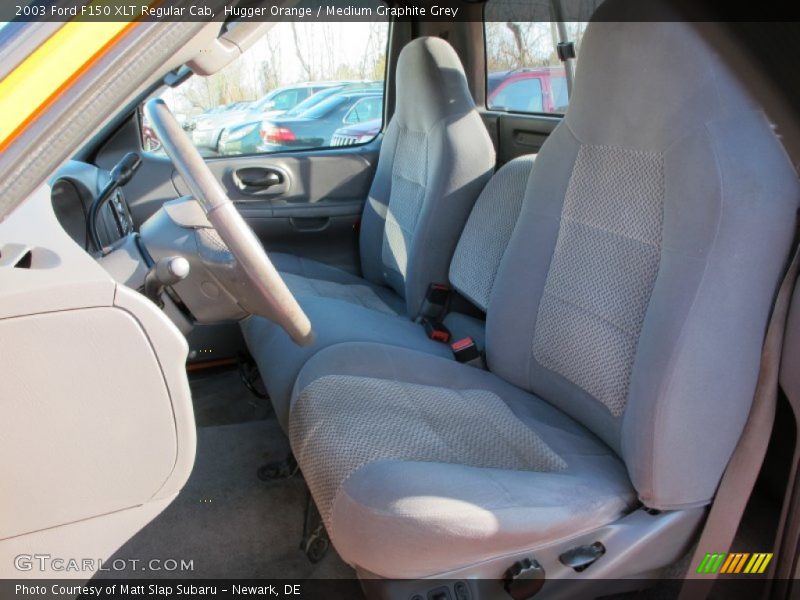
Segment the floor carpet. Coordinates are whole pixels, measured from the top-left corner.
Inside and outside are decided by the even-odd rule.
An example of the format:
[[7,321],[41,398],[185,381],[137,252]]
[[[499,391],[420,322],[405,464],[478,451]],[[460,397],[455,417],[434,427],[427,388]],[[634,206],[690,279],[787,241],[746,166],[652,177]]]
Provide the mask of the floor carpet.
[[[237,367],[222,367],[224,368],[207,369],[191,373],[189,379],[197,427],[202,427],[240,423],[271,418],[274,414],[270,400],[252,393],[243,382]],[[263,384],[258,380],[255,385],[263,389]]]
[[[275,419],[199,428],[196,462],[189,481],[176,500],[158,517],[124,545],[112,558],[140,559],[165,558],[193,560],[194,570],[185,576],[197,578],[351,578],[355,574],[331,549],[321,562],[312,565],[300,548],[307,488],[300,476],[280,482],[265,483],[257,478],[256,471],[262,464],[284,457],[288,450],[288,443]],[[142,572],[110,572],[107,577],[142,577]],[[175,573],[162,572],[163,577],[174,577]],[[147,577],[159,576],[159,572],[150,572]]]

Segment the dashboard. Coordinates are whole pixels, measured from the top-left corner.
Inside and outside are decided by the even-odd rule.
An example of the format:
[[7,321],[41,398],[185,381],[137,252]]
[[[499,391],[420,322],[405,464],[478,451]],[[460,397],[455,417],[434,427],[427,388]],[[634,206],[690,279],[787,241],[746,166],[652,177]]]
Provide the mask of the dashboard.
[[[61,168],[51,180],[51,200],[54,212],[59,222],[71,238],[88,252],[92,253],[102,249],[93,247],[87,227],[87,216],[92,202],[100,193],[110,178],[110,172],[90,164],[71,160]],[[134,224],[122,190],[118,189],[101,210],[97,223],[98,235],[103,246],[110,246],[134,231]]]

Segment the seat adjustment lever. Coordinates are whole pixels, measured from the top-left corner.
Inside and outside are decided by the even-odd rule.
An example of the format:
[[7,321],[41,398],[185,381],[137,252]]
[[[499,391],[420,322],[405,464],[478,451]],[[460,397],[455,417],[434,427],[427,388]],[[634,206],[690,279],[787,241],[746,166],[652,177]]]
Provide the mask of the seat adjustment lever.
[[545,570],[537,560],[530,558],[526,558],[516,562],[507,569],[503,579],[503,586],[508,595],[514,600],[526,600],[536,595],[541,589],[545,582]]
[[577,572],[581,572],[590,566],[606,552],[604,545],[600,542],[596,542],[592,544],[579,546],[566,551],[560,555],[559,559],[562,564],[573,569]]

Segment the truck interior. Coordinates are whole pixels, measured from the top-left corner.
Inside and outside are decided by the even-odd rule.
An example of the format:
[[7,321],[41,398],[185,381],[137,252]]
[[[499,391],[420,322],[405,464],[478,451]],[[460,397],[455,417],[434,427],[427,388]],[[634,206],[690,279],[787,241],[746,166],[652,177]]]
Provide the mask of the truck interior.
[[[771,380],[774,397],[755,486],[740,493],[743,515],[730,514],[732,545],[703,552],[775,553],[760,583],[778,597],[790,597],[798,556],[796,411],[800,408],[800,295],[784,281],[798,239],[800,132],[796,78],[775,54],[795,52],[782,25],[703,23],[685,2],[646,13],[627,0],[581,3],[581,14],[561,2],[464,1],[457,20],[410,18],[311,24],[282,21],[138,23],[18,134],[0,156],[0,337],[3,341],[0,545],[1,577],[344,580],[339,597],[417,600],[598,597],[628,592],[674,594],[697,569],[698,540],[757,413],[754,399]],[[107,568],[21,570],[15,556],[35,554],[102,559]],[[53,22],[0,30],[21,53],[27,40],[52,33]],[[153,569],[142,576],[133,560],[191,560],[191,570]],[[777,353],[763,350],[778,313]]]

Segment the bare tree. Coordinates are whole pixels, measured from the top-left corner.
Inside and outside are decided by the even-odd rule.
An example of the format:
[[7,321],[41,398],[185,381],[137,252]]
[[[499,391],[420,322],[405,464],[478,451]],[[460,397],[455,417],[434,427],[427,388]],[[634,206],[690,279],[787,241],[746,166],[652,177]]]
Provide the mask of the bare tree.
[[[338,30],[333,23],[325,22],[320,22],[313,25],[318,31],[319,37],[322,41],[322,45],[315,48],[312,45],[312,51],[316,50],[315,55],[318,60],[319,67],[316,76],[320,79],[330,79],[334,77],[335,68],[334,63],[336,53],[331,50],[338,47],[338,42],[337,37]],[[310,36],[312,42],[315,36]]]
[[304,55],[298,35],[296,23],[291,20],[291,26],[295,48],[296,55],[307,80],[312,80],[314,73],[313,69],[311,65]]
[[[201,112],[217,106],[243,101],[255,100],[270,91],[301,79],[306,81],[330,79],[351,80],[383,79],[386,61],[387,23],[379,21],[364,23],[362,53],[350,52],[351,45],[345,44],[342,36],[349,32],[335,23],[309,23],[289,21],[277,25],[244,56],[228,65],[219,72],[207,77],[192,77],[175,92],[186,106]],[[285,80],[285,58],[293,53],[298,61],[291,81]],[[349,48],[347,52],[342,52],[343,47]]]
[[[556,48],[558,40],[557,29],[554,22],[532,22],[506,21],[501,23],[487,23],[486,33],[487,47],[487,65],[490,72],[516,69],[520,68],[553,65],[559,64]],[[576,34],[583,30],[578,27],[573,27],[570,32],[574,30]]]
[[387,26],[385,22],[370,21],[368,36],[358,69],[358,77],[361,79],[383,79],[385,68],[385,57],[387,38]]
[[531,64],[527,43],[526,37],[523,33],[521,24],[517,22],[506,22],[506,26],[510,31],[514,41],[516,52],[517,68]]
[[193,77],[180,88],[180,94],[186,103],[192,107],[202,111],[206,110],[214,105],[214,97],[209,79],[205,77]]
[[281,68],[280,70],[281,59],[280,44],[277,43],[277,38],[268,34],[265,36],[266,52],[260,66],[260,89],[255,90],[255,95],[258,96],[262,95],[268,91],[279,87],[281,80]]

